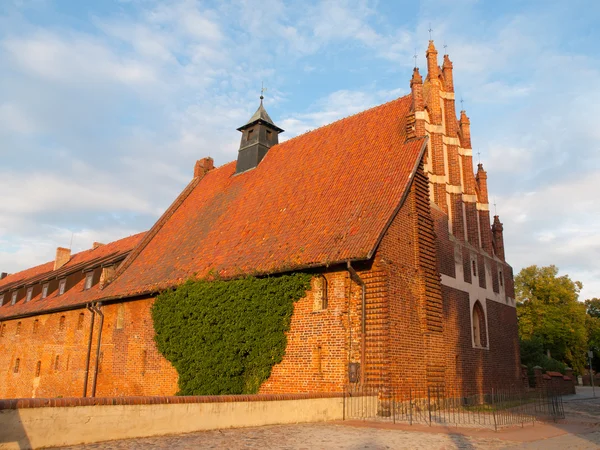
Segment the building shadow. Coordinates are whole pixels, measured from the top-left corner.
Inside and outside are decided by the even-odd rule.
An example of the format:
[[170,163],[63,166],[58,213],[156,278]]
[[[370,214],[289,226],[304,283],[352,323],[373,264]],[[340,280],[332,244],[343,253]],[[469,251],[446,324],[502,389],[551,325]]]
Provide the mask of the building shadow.
[[29,439],[25,425],[22,418],[21,410],[17,408],[15,409],[8,409],[0,410],[0,445],[5,444],[17,444],[19,449],[24,450],[33,448]]

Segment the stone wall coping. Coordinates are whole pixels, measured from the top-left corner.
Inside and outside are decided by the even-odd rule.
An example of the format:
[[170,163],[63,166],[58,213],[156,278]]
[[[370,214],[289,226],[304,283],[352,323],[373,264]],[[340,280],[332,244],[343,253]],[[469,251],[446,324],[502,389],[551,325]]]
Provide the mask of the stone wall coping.
[[17,409],[51,407],[101,406],[126,405],[176,404],[205,403],[263,402],[268,401],[282,401],[327,398],[343,398],[343,393],[324,393],[271,394],[194,396],[141,396],[119,397],[98,397],[42,398],[36,398],[0,399],[0,411]]

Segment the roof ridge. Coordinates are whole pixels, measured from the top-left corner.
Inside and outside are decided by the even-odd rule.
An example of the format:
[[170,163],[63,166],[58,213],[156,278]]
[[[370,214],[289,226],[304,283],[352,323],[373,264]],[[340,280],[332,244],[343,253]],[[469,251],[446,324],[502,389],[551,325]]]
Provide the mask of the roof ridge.
[[[39,276],[41,274],[27,276],[8,282],[4,282],[7,278],[17,276],[25,272],[33,271],[36,269],[40,269],[44,266],[49,266],[49,269],[41,273],[47,273],[56,272],[53,267],[54,261],[50,260],[24,269],[10,274],[4,279],[0,281],[0,290],[4,289],[5,286],[9,286],[22,281]],[[84,249],[72,255],[69,260],[65,265],[66,268],[72,262],[75,257],[92,252],[100,248],[106,249],[106,248],[119,243],[127,239],[130,239],[147,232],[145,231],[123,237],[105,244],[101,247]]]
[[171,204],[159,219],[146,233],[142,239],[121,264],[115,272],[113,277],[104,286],[100,286],[100,289],[103,289],[111,284],[126,270],[154,237],[163,226],[177,210],[194,189],[198,186],[200,182],[204,177],[194,177],[180,194]]
[[306,135],[332,126],[344,121],[355,117],[361,115],[372,112],[374,110],[388,105],[393,102],[399,101],[405,98],[410,96],[412,94],[408,94],[394,99],[371,107],[365,110],[359,111],[331,122],[310,130],[308,130],[293,137],[277,145],[280,146],[285,144],[293,140]]

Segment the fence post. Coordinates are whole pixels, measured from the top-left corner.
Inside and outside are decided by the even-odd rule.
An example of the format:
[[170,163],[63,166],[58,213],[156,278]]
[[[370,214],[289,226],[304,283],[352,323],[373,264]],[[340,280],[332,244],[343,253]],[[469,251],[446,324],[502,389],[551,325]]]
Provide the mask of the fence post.
[[395,404],[395,393],[393,387],[391,387],[392,403],[392,411],[393,423],[395,424],[396,405]]
[[492,408],[494,423],[494,428],[496,432],[497,430],[496,411],[495,404],[495,395],[493,387],[492,389]]
[[427,389],[428,393],[428,404],[429,422],[429,426],[433,425],[432,424],[431,415],[431,409],[430,388],[429,385]]
[[412,425],[412,388],[409,388],[409,424]]

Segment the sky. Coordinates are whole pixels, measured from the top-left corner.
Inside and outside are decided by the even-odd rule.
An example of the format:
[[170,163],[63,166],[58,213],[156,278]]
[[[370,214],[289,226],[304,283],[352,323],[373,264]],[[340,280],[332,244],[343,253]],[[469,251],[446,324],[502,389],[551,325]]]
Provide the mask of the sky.
[[408,93],[415,52],[423,74],[430,30],[441,56],[446,50],[453,62],[456,97],[470,116],[473,150],[487,169],[490,198],[504,225],[506,256],[515,273],[528,265],[554,265],[584,286],[580,298],[600,297],[600,35],[600,1],[453,0],[397,1],[346,0],[258,1],[131,0],[0,0],[0,271],[12,273],[53,259],[57,246],[71,246],[74,252],[90,248],[94,241],[109,242],[150,228],[192,177],[195,160],[211,155],[218,166],[236,159],[240,136],[236,128],[245,123],[257,108],[262,82],[266,88],[265,106],[275,123],[285,130],[283,140]]

